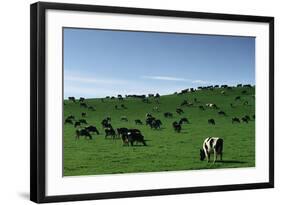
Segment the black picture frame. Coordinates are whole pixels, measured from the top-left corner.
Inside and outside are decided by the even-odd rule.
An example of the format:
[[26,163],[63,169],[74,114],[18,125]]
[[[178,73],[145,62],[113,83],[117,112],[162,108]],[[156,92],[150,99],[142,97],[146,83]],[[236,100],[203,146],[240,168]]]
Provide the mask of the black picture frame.
[[[163,195],[221,191],[269,188],[274,188],[274,18],[262,16],[234,15],[213,13],[191,12],[183,11],[163,10],[136,8],[102,6],[75,4],[55,3],[39,2],[31,5],[30,10],[30,103],[30,188],[30,200],[39,203],[84,200],[91,200],[115,198],[132,197]],[[132,14],[143,15],[187,18],[224,20],[235,21],[260,22],[267,23],[269,27],[269,118],[269,181],[261,183],[236,184],[213,186],[178,188],[151,190],[98,193],[51,196],[46,196],[45,188],[46,184],[45,178],[46,174],[45,165],[46,161],[45,146],[45,135],[46,131],[45,124],[46,89],[45,76],[46,71],[45,66],[46,61],[45,56],[45,41],[46,11],[47,9],[74,11]]]

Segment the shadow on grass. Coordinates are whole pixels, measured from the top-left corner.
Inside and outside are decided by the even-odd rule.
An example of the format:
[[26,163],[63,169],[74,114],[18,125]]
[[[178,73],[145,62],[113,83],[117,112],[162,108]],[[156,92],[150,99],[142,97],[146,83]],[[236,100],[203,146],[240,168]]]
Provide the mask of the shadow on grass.
[[216,163],[229,163],[242,164],[246,163],[248,162],[236,160],[226,160],[218,161],[220,160],[216,161]]

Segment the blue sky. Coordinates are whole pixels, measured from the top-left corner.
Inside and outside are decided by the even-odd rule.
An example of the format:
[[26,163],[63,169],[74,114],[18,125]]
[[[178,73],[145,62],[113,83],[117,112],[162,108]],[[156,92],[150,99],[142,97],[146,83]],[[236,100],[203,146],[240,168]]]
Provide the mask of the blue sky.
[[73,96],[78,97],[83,96],[89,98],[95,98],[121,94],[146,94],[151,93],[170,94],[186,88],[219,84],[235,85],[239,83],[255,84],[255,38],[251,37],[242,37],[207,35],[177,34],[164,33],[120,31],[88,29],[78,29],[64,28],[64,97]]

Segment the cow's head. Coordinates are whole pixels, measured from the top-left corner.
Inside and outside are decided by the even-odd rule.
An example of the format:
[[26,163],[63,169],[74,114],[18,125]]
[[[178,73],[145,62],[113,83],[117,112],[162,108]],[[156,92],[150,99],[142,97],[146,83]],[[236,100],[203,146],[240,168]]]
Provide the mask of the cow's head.
[[200,159],[202,162],[205,158],[205,153],[203,149],[200,149]]

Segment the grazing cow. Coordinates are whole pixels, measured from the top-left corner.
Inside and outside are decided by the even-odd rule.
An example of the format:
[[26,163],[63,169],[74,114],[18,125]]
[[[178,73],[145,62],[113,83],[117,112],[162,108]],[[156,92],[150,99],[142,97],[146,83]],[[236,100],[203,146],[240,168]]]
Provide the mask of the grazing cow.
[[137,126],[138,124],[141,125],[143,124],[141,120],[137,119],[136,118],[135,123]]
[[81,97],[80,96],[79,102],[84,102],[85,100],[85,98]]
[[207,158],[207,162],[211,161],[210,160],[210,156],[213,152],[214,154],[214,158],[213,162],[214,164],[217,160],[217,156],[220,155],[220,159],[222,162],[223,140],[223,139],[216,137],[209,137],[205,139],[203,143],[202,149],[200,149],[200,160],[202,161],[206,158]]
[[200,104],[199,109],[204,110],[206,109],[201,105]]
[[221,115],[226,116],[226,113],[223,111],[219,111],[218,114]]
[[109,128],[108,127],[104,129],[105,133],[105,138],[107,138],[109,136],[113,138],[114,140],[116,136],[116,133],[114,129],[112,128],[113,127]]
[[92,111],[95,111],[95,108],[93,106],[89,106],[88,109]]
[[108,127],[107,124],[108,126],[109,122],[107,119],[103,119],[101,123],[103,128]]
[[237,96],[236,98],[235,96],[235,101],[240,100],[241,100],[241,96]]
[[245,115],[244,117],[249,121],[251,120],[249,115]]
[[88,124],[86,120],[85,119],[81,119],[78,121],[82,124]]
[[237,87],[242,87],[242,84],[237,84]]
[[81,114],[82,117],[86,117],[86,113],[84,112],[82,113]]
[[89,139],[92,139],[92,137],[90,133],[85,129],[80,129],[82,130],[76,130],[76,139],[78,139],[82,136],[86,137],[85,138],[85,140],[88,136]]
[[206,107],[217,109],[218,109],[218,106],[216,104],[208,103],[207,102]]
[[180,133],[182,128],[181,125],[182,124],[180,124],[175,121],[175,122],[172,123],[172,125],[175,131],[176,132]]
[[236,122],[239,123],[240,123],[240,119],[236,117],[233,117],[232,120],[232,124]]
[[152,127],[152,122],[157,119],[153,118],[155,117],[148,117],[146,120],[146,125],[150,125],[151,129]]
[[208,119],[208,124],[215,125],[215,120],[213,119]]
[[170,112],[165,112],[164,115],[164,117],[168,118],[172,118],[173,116],[174,115]]
[[126,116],[121,116],[120,120],[122,121],[126,121],[127,123],[128,119]]
[[68,97],[69,100],[74,102],[75,104],[76,100],[75,97]]
[[161,120],[157,119],[155,120],[153,120],[151,124],[151,128],[157,129],[161,129],[160,128],[162,124]]
[[179,107],[178,109],[177,107],[176,112],[180,115],[185,112],[181,109]]
[[248,105],[248,101],[246,101],[242,104],[244,105]]
[[127,135],[122,136],[123,144],[124,142],[128,145],[131,144],[129,145],[134,146],[134,142],[138,143],[139,142],[143,144],[143,146],[147,146],[146,141],[145,143],[144,137],[140,132],[136,132],[128,131]]
[[73,121],[70,119],[65,119],[65,122],[63,123],[68,124],[73,124]]
[[121,108],[126,109],[128,108],[123,104],[121,104]]
[[67,117],[66,120],[75,120],[75,117],[72,115],[71,115]]
[[240,118],[242,119],[242,122],[248,123],[248,119],[245,117]]
[[180,125],[184,124],[182,123],[190,124],[189,120],[186,118],[181,118],[179,122]]
[[117,128],[117,133],[118,137],[125,135],[126,135],[129,129],[128,128],[120,127],[122,128]]
[[152,117],[152,114],[148,113],[146,113],[146,118],[148,118]]
[[245,90],[244,90],[240,93],[245,94],[248,92]]
[[75,122],[74,126],[75,128],[82,125],[81,124],[78,120],[77,122]]
[[84,103],[80,103],[80,107],[87,108],[88,107],[86,103],[82,102]]
[[85,127],[85,129],[89,132],[93,132],[97,134],[98,136],[99,134],[99,132],[95,126],[90,126],[92,125]]

